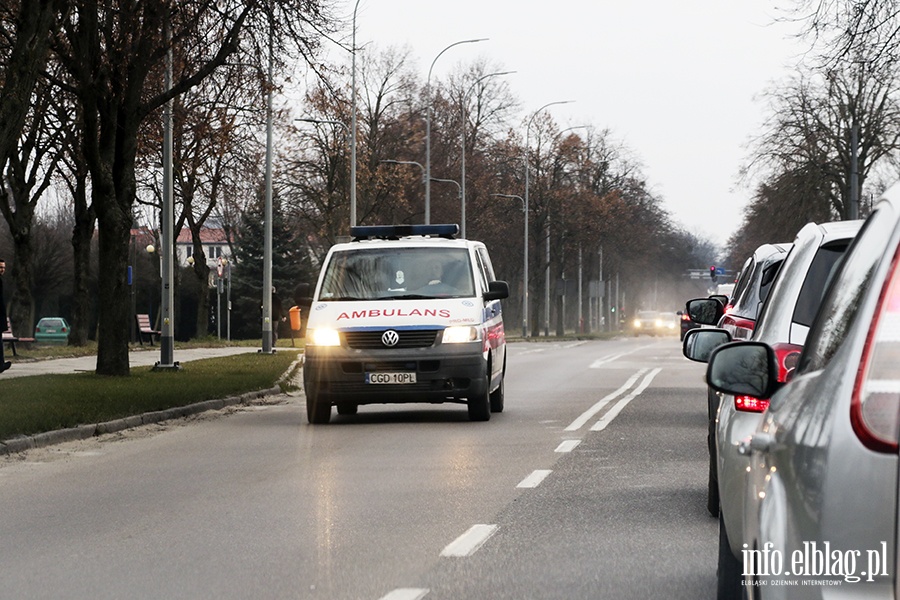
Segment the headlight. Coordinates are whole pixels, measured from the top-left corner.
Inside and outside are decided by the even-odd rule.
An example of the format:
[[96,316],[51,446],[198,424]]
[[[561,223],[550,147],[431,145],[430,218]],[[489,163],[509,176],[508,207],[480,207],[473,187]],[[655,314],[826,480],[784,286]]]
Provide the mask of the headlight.
[[633,326],[636,328],[640,328],[641,326],[641,321],[638,319],[636,319],[635,321],[634,319]]
[[307,333],[307,340],[311,345],[320,346],[340,346],[340,337],[337,330],[326,328],[319,328],[321,329],[309,330]]
[[442,343],[447,344],[472,342],[480,339],[480,328],[472,326],[454,326],[445,328],[443,332]]
[[655,324],[656,328],[660,328],[664,325],[663,324],[662,320],[659,320],[659,319],[655,321]]

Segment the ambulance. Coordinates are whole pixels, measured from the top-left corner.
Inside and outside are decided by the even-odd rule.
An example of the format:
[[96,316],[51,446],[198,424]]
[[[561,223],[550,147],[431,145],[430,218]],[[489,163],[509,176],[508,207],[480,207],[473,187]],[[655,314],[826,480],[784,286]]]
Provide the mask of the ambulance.
[[458,225],[352,226],[350,242],[337,244],[329,250],[309,302],[303,371],[308,423],[328,424],[334,405],[339,415],[355,415],[360,405],[380,403],[459,403],[467,405],[469,420],[485,421],[504,408],[504,378],[506,367],[506,344],[500,301],[510,295],[507,281],[497,281],[484,243],[457,238]]

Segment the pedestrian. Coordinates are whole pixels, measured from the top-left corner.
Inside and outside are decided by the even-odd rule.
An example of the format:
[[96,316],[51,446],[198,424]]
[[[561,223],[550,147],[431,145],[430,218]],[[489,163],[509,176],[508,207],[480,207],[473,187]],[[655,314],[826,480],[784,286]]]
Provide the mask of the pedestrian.
[[[3,292],[3,281],[2,277],[5,273],[6,266],[4,258],[0,258],[0,335],[7,330],[8,317],[7,316]],[[11,363],[4,360],[3,347],[3,343],[0,341],[0,374],[11,367]]]

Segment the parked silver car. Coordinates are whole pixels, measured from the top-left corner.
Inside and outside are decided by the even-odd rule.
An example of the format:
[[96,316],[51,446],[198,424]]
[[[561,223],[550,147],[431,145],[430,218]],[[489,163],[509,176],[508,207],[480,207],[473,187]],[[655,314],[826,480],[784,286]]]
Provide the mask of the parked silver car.
[[[748,338],[752,335],[761,306],[767,297],[782,264],[791,248],[791,243],[762,244],[747,258],[738,275],[731,296],[714,295],[708,298],[721,300],[721,307],[705,299],[688,300],[685,313],[690,321],[698,326],[716,326],[728,330],[732,338]],[[707,392],[708,432],[707,438],[709,458],[707,508],[710,514],[717,518],[719,514],[719,492],[715,438],[715,426],[721,395],[708,388]],[[682,332],[682,342],[686,333]]]
[[[784,381],[788,372],[795,366],[825,291],[848,247],[861,226],[862,220],[820,224],[809,223],[799,231],[758,315],[751,339],[768,343],[775,352],[779,370],[779,381]],[[738,452],[739,443],[756,429],[769,402],[769,398],[724,394],[718,408],[715,436],[719,498],[718,599],[739,598],[742,582],[743,516],[746,476],[749,459]]]
[[857,236],[827,292],[808,334],[796,369],[788,376],[789,384],[780,384],[776,350],[758,340],[726,344],[712,351],[707,374],[708,385],[724,393],[772,398],[758,429],[739,446],[751,458],[744,509],[744,545],[741,549],[742,592],[750,598],[839,598],[897,599],[899,582],[897,574],[900,414],[900,225],[900,186],[887,191]]

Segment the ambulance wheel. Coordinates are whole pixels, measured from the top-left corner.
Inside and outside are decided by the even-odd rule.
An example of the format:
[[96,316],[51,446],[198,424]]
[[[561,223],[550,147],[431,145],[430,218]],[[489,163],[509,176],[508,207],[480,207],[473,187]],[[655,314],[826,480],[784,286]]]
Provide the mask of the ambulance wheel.
[[491,414],[491,395],[489,392],[489,387],[486,380],[484,391],[477,394],[467,399],[468,416],[470,421],[486,421],[490,420]]
[[331,404],[328,402],[324,402],[318,399],[315,394],[307,394],[306,407],[307,405],[307,416],[309,424],[325,424],[329,423],[331,415]]
[[495,413],[499,413],[503,411],[504,407],[504,382],[505,378],[501,378],[499,385],[495,391],[490,394],[490,412]]
[[337,411],[339,415],[354,415],[358,413],[358,405],[353,403],[346,403],[342,402],[337,404]]

